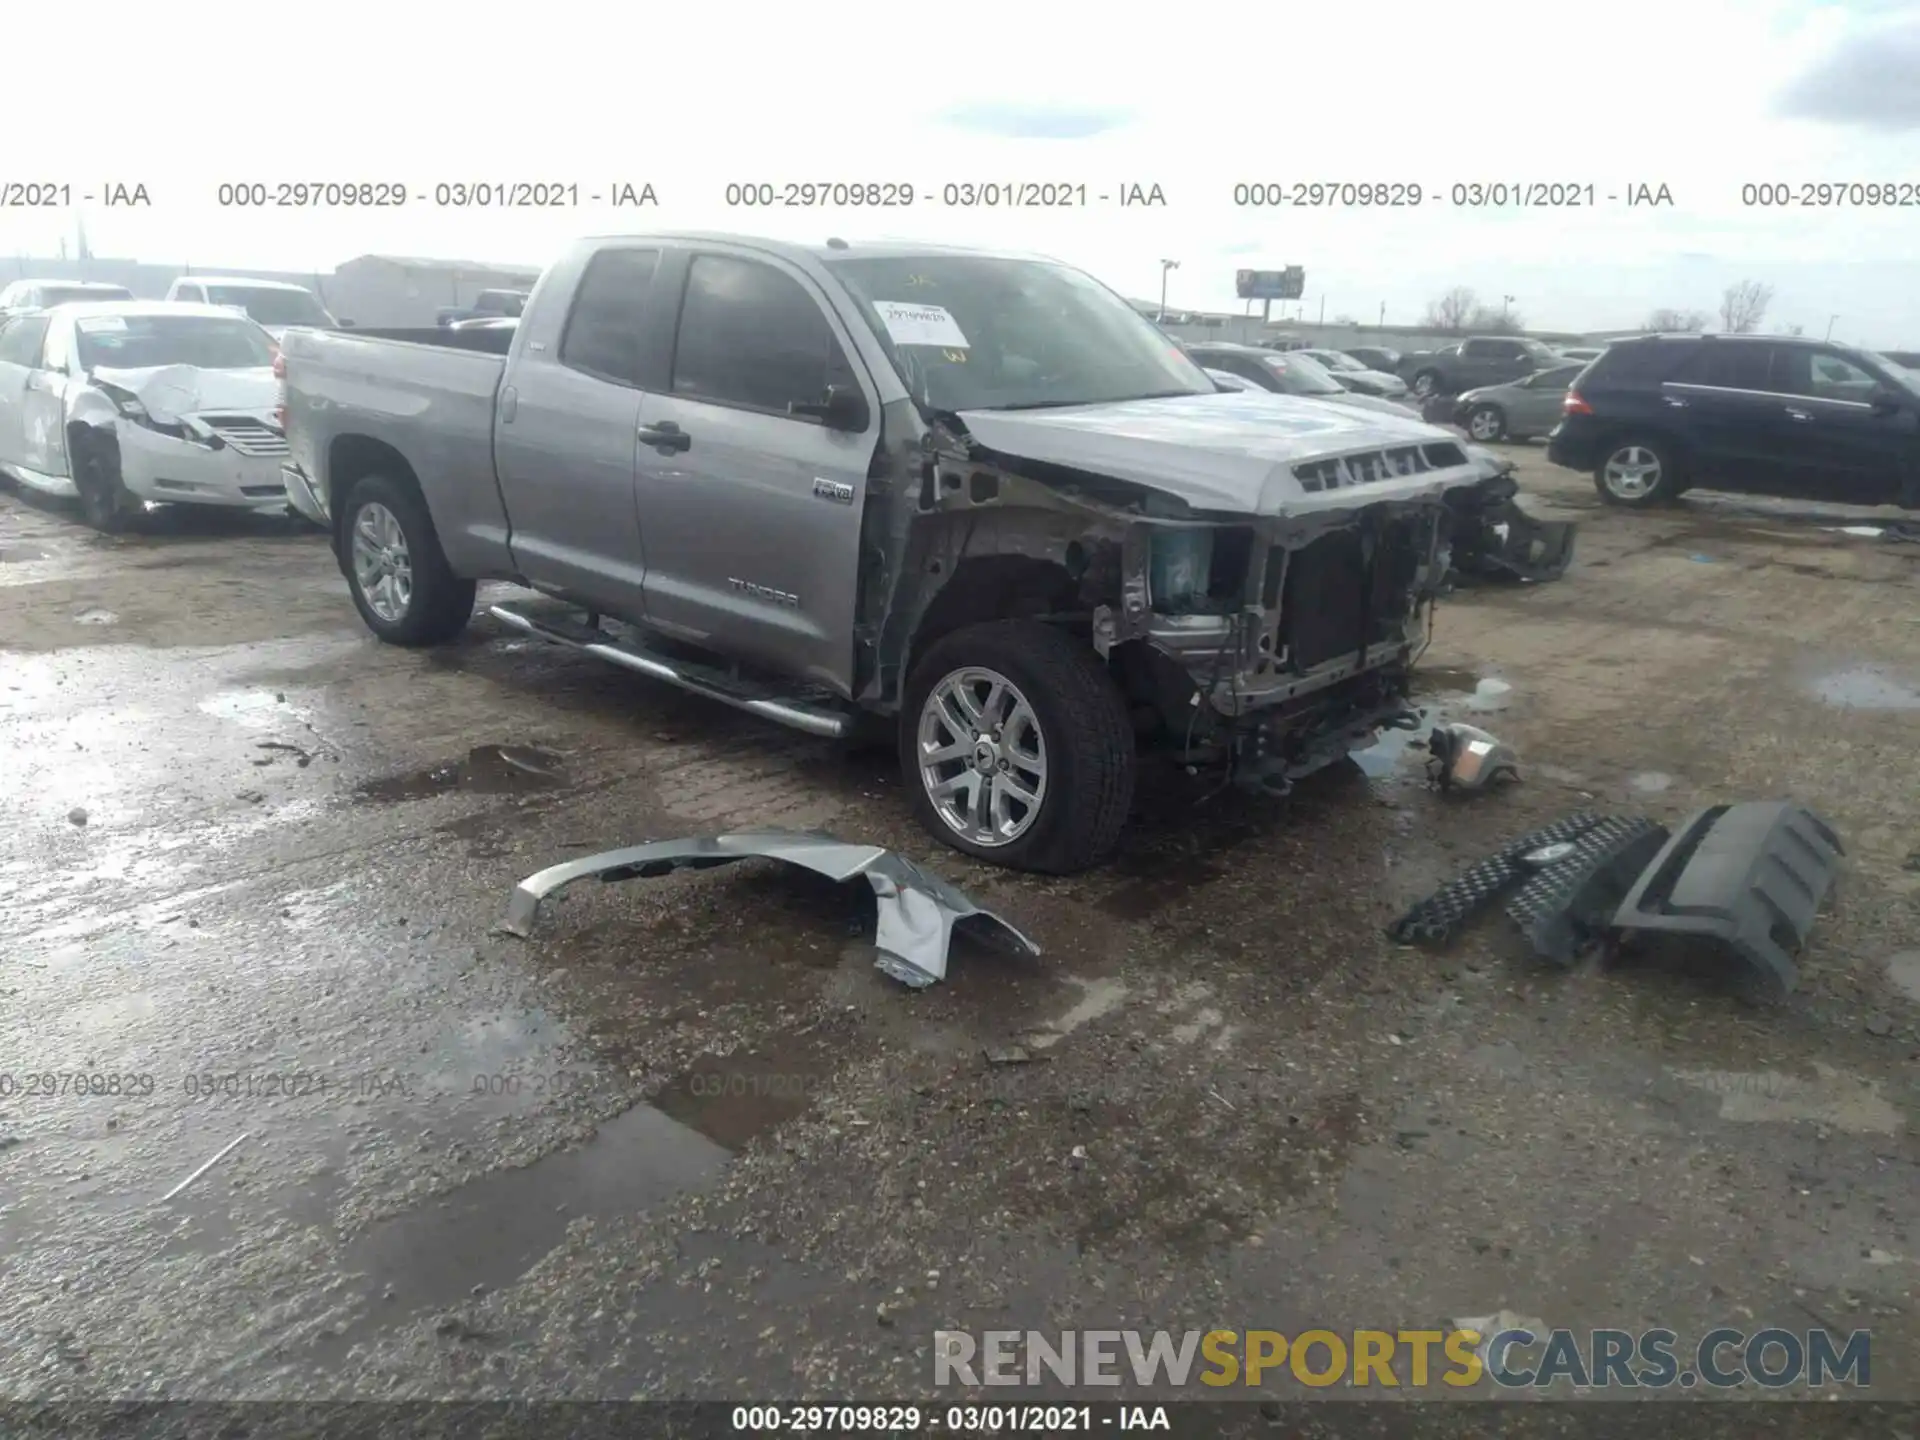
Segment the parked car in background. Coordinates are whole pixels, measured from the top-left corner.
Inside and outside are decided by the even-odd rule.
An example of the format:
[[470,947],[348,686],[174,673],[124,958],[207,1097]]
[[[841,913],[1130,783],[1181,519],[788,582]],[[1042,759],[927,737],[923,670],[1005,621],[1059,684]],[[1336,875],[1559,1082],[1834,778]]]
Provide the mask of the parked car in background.
[[1890,351],[1877,352],[1893,363],[1907,370],[1920,370],[1920,352]]
[[1347,348],[1343,353],[1358,361],[1367,368],[1376,372],[1399,376],[1403,352],[1389,348],[1360,346]]
[[88,522],[107,532],[120,528],[149,501],[284,510],[287,499],[279,471],[288,449],[275,411],[274,342],[260,325],[229,308],[161,301],[70,303],[0,323],[0,467],[29,488],[79,499]]
[[0,320],[12,314],[46,309],[56,305],[85,301],[133,300],[131,292],[123,286],[98,282],[23,279],[9,283],[0,293]]
[[1455,397],[1453,418],[1475,441],[1524,440],[1549,434],[1563,417],[1563,402],[1568,388],[1586,367],[1585,361],[1534,373],[1526,378],[1502,385],[1473,388]]
[[519,290],[491,289],[481,291],[472,307],[444,307],[436,312],[436,324],[446,326],[461,320],[491,318],[516,318],[522,314],[530,292]]
[[1573,346],[1575,347],[1554,347],[1556,353],[1566,360],[1588,362],[1598,358],[1604,351],[1605,347]]
[[1204,368],[1235,377],[1246,384],[1268,392],[1332,402],[1354,408],[1416,420],[1421,418],[1418,412],[1403,404],[1349,390],[1319,363],[1300,352],[1278,353],[1258,347],[1225,342],[1203,342],[1183,346],[1189,356]]
[[1454,394],[1478,386],[1504,383],[1565,362],[1552,349],[1535,340],[1503,336],[1480,336],[1429,352],[1415,352],[1402,357],[1400,374],[1409,381],[1414,395],[1424,400],[1432,394]]
[[292,283],[257,279],[194,275],[175,279],[167,293],[166,300],[194,304],[209,304],[236,309],[246,314],[277,340],[289,326],[337,328],[337,322],[312,291]]
[[1331,373],[1342,386],[1353,392],[1391,399],[1406,395],[1409,388],[1405,381],[1395,374],[1378,372],[1340,351],[1314,348],[1293,352],[1314,360]]
[[1407,694],[1455,516],[1511,491],[1510,466],[1416,420],[1225,393],[1120,296],[1075,268],[1031,257],[900,244],[811,246],[742,237],[675,234],[588,239],[571,248],[542,281],[505,358],[454,347],[308,330],[289,332],[283,358],[295,502],[328,520],[349,593],[371,632],[391,644],[447,642],[470,623],[477,580],[514,580],[551,598],[490,607],[497,622],[819,736],[846,736],[866,716],[896,729],[906,792],[919,820],[946,845],[1009,868],[1071,873],[1111,853],[1127,818],[1139,753],[1159,750],[1273,795],[1413,715]]
[[1582,372],[1563,398],[1563,419],[1550,438],[1548,456],[1554,463],[1592,474],[1601,497],[1612,504],[1640,507],[1667,502],[1693,486],[1864,505],[1896,504],[1920,509],[1920,378],[1878,354],[1805,338],[1725,335],[1659,335],[1618,342]]

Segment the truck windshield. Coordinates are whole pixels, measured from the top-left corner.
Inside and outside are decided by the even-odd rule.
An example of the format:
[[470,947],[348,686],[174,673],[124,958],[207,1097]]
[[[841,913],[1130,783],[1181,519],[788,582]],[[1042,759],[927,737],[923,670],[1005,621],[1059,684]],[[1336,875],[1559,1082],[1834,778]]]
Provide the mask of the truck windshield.
[[286,290],[236,286],[214,286],[209,288],[208,296],[210,303],[240,308],[252,319],[261,325],[330,327],[332,322],[317,298],[308,291],[296,289]]
[[248,319],[196,316],[143,315],[79,317],[75,323],[77,356],[82,369],[107,368],[142,369],[170,365],[186,365],[204,369],[242,369],[271,367],[274,357],[272,342],[260,327]]
[[1198,366],[1124,300],[1082,272],[1052,262],[977,256],[927,256],[832,259],[827,264],[852,294],[917,401],[932,410],[1048,408],[1173,396],[1216,394],[1218,390]]

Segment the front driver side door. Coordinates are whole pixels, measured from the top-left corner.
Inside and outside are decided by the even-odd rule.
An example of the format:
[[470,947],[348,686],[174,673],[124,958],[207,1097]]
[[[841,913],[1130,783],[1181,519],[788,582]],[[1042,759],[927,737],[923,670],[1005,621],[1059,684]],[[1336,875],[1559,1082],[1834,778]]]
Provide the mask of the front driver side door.
[[29,384],[39,367],[48,318],[44,315],[17,316],[0,327],[0,465],[37,469],[29,460],[26,436]]
[[[642,400],[636,490],[640,526],[648,551],[648,622],[719,651],[848,694],[852,689],[863,508],[880,426],[878,395],[839,319],[811,276],[784,262],[715,245],[671,255],[682,295],[669,389]],[[792,413],[792,405],[818,405],[830,385],[862,396],[867,414],[859,431],[831,428],[819,419]]]

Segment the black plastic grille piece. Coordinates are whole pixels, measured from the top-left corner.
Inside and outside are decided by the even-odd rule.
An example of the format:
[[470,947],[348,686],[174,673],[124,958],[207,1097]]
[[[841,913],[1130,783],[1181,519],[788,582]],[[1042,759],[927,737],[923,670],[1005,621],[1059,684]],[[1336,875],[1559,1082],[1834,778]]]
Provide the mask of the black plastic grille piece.
[[1668,839],[1667,828],[1648,818],[1618,816],[1605,818],[1576,839],[1569,854],[1536,868],[1507,904],[1506,913],[1519,927],[1538,956],[1562,965],[1571,965],[1583,950],[1606,932],[1619,905]]
[[1515,838],[1412,907],[1386,930],[1389,938],[1399,943],[1440,947],[1450,942],[1468,920],[1479,914],[1533,870],[1523,857],[1548,845],[1575,841],[1605,820],[1605,816],[1579,811]]

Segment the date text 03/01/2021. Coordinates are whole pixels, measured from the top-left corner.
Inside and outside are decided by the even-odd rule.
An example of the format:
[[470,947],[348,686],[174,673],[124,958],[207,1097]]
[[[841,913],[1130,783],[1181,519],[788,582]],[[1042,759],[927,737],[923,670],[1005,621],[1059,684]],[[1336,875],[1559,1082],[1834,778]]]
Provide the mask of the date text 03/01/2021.
[[735,1405],[730,1414],[731,1429],[744,1434],[831,1433],[995,1435],[1013,1433],[1055,1434],[1103,1431],[1171,1431],[1173,1427],[1167,1406],[1130,1404],[1077,1405],[1037,1404],[922,1406],[901,1404],[847,1405]]

